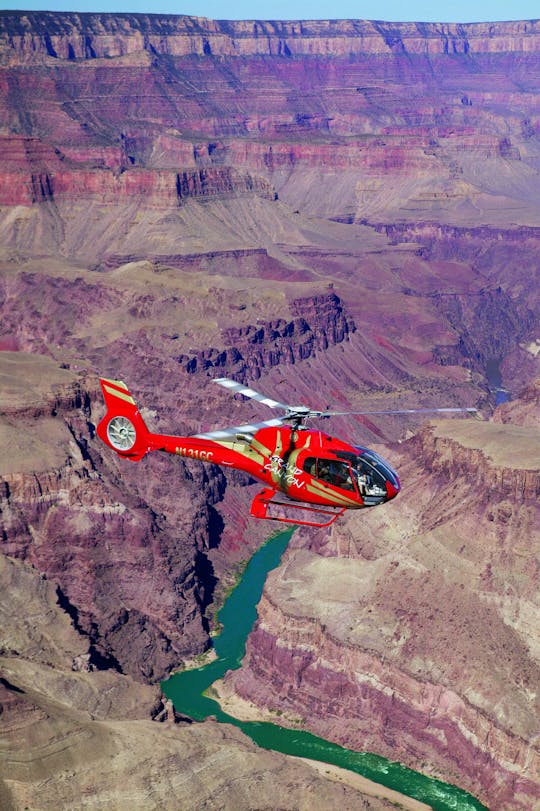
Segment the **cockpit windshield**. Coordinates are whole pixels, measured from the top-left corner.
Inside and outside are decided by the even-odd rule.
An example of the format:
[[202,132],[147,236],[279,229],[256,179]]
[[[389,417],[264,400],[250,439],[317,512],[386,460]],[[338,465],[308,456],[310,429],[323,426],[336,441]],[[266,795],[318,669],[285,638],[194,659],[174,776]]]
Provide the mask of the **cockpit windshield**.
[[362,496],[366,505],[380,503],[388,498],[387,481],[399,490],[399,483],[396,475],[388,463],[384,462],[380,456],[371,450],[361,448],[357,448],[358,453],[344,452],[338,452],[335,459],[308,457],[304,462],[304,470],[318,479],[341,489],[355,491]]
[[354,469],[356,479],[359,491],[362,496],[386,496],[386,480],[383,474],[377,468],[362,457],[358,457]]
[[397,476],[389,464],[378,454],[372,450],[370,450],[359,447],[357,448],[361,453],[360,461],[379,473],[384,479],[389,481],[395,487],[399,487],[399,481]]

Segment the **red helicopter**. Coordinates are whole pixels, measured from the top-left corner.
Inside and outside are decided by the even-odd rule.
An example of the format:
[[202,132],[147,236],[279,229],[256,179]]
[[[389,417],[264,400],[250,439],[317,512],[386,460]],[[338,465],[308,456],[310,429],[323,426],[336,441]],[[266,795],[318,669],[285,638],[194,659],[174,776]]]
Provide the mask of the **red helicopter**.
[[262,481],[265,486],[253,499],[250,512],[254,517],[319,527],[330,525],[348,509],[359,509],[384,503],[394,498],[401,490],[398,476],[388,463],[372,450],[344,442],[318,430],[309,430],[303,425],[307,419],[352,414],[404,414],[428,412],[476,412],[475,408],[444,408],[367,412],[315,411],[306,406],[290,406],[267,397],[242,384],[226,378],[212,380],[235,394],[239,394],[285,412],[282,417],[251,424],[246,424],[187,437],[163,435],[149,431],[125,382],[100,378],[107,411],[97,427],[98,436],[120,456],[138,462],[149,452],[158,450],[227,467],[237,468]]

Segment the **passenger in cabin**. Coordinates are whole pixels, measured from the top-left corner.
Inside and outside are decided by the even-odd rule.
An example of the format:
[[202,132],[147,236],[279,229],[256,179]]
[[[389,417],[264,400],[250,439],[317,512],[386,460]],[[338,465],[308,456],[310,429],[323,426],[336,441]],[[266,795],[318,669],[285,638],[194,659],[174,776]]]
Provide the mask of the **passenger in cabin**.
[[350,473],[350,468],[345,462],[331,461],[330,464],[330,482],[335,486],[346,489],[354,489]]
[[340,488],[354,490],[354,486],[349,465],[343,462],[326,459],[322,459],[308,458],[304,464],[304,470],[318,479]]
[[330,464],[327,460],[319,460],[317,467],[316,475],[318,479],[331,483]]
[[370,475],[365,471],[360,471],[357,477],[360,493],[361,495],[365,495],[369,494],[373,486],[373,482]]

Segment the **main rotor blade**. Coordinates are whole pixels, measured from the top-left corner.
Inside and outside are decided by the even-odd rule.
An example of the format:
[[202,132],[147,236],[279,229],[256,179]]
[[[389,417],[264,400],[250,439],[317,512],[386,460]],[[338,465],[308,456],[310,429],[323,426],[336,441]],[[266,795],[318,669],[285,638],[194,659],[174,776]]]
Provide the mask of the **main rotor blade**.
[[432,413],[477,413],[477,408],[462,408],[445,407],[441,408],[430,408],[410,409],[392,410],[370,411],[347,411],[343,412],[331,411],[322,412],[320,416],[325,417],[334,416],[357,415],[390,415]]
[[[272,408],[281,408],[286,412],[285,419],[290,419],[295,417],[305,419],[316,417],[323,418],[334,416],[361,415],[394,415],[440,413],[467,413],[472,414],[477,413],[477,408],[469,408],[449,407],[366,411],[318,411],[312,410],[305,406],[290,406],[265,396],[242,384],[227,378],[218,378],[213,381],[235,394],[241,394],[264,404]],[[236,431],[240,432],[244,427],[240,426],[236,429],[230,429],[232,434]],[[268,423],[256,423],[257,427],[273,423],[269,421]]]
[[234,437],[238,434],[254,435],[259,429],[267,427],[277,427],[283,425],[283,421],[277,417],[276,419],[230,427],[224,429],[211,431],[206,433],[195,434],[193,438],[210,439],[214,440],[227,439]]
[[241,394],[246,397],[253,399],[266,405],[272,408],[280,408],[285,410],[289,410],[289,406],[267,397],[244,385],[230,379],[224,378],[213,379],[213,382],[218,384],[227,389],[235,394]]

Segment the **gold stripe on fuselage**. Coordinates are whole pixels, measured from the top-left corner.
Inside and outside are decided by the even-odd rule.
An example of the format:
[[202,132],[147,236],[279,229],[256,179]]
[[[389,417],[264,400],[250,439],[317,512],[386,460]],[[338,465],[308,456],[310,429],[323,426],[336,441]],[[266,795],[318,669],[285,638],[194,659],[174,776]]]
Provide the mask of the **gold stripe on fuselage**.
[[252,447],[253,443],[249,444],[236,440],[232,441],[222,440],[213,440],[216,444],[233,451],[246,458],[251,460],[260,465],[264,465],[266,458],[258,451]]
[[307,485],[307,490],[311,493],[320,497],[322,497],[342,506],[359,506],[358,501],[325,487],[314,478],[311,483]]
[[277,468],[272,461],[272,456],[278,457],[282,460],[282,455],[281,453],[283,448],[282,435],[281,430],[276,430],[276,445],[271,457],[272,464],[270,469],[272,480],[275,486],[280,489],[284,489],[285,480],[283,475],[285,471],[280,467],[279,468],[280,462],[277,463]]
[[251,447],[257,450],[265,457],[269,459],[272,454],[272,451],[255,438],[249,443]]
[[125,389],[123,390],[128,391],[128,388],[126,384],[122,381],[104,378],[100,378],[104,383],[108,383],[118,388]]

